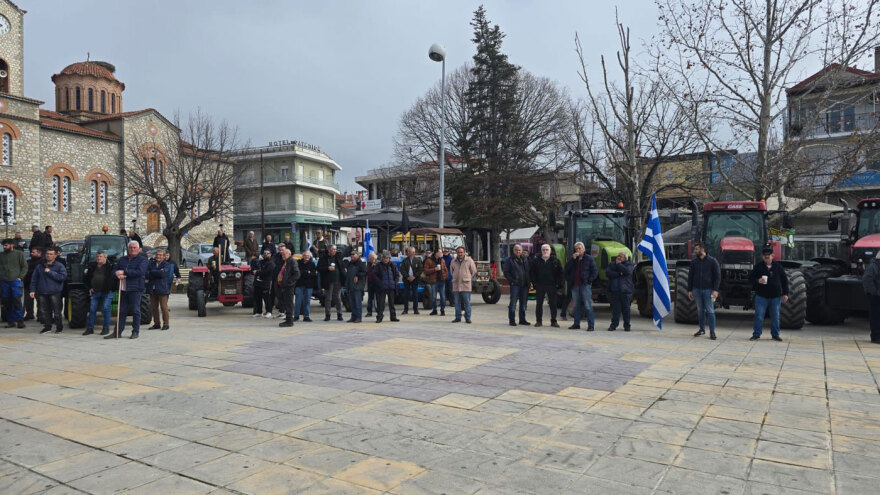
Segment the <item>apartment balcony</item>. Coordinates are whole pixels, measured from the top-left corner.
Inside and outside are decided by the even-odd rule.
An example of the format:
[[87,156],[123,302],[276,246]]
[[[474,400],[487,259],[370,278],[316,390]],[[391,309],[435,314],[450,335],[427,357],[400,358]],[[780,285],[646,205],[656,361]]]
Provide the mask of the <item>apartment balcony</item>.
[[856,133],[868,133],[877,131],[880,118],[876,112],[852,113],[842,112],[842,115],[827,114],[826,116],[799,122],[795,120],[786,126],[787,139],[821,139],[843,137]]
[[[337,209],[314,206],[302,204],[297,204],[292,202],[288,203],[274,203],[266,202],[264,206],[264,212],[267,214],[292,214],[313,213],[337,216]],[[260,214],[260,204],[254,205],[243,205],[235,208],[236,215],[247,215]]]
[[[300,175],[264,175],[263,182],[264,187],[282,186],[299,185],[297,186],[315,187],[320,189],[329,190],[336,193],[340,193],[339,184],[331,180],[326,180],[308,176]],[[248,177],[239,177],[236,181],[236,187],[240,189],[251,188],[260,188],[259,177],[252,178]]]

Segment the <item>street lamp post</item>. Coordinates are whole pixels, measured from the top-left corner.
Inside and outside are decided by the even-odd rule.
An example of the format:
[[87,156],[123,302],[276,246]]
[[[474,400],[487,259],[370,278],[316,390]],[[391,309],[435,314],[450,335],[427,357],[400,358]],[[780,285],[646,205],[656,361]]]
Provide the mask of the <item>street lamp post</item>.
[[445,192],[445,125],[446,121],[445,114],[445,66],[446,50],[442,45],[435,43],[429,48],[429,58],[436,62],[441,62],[442,66],[441,71],[441,132],[440,155],[439,220],[439,228],[444,228]]

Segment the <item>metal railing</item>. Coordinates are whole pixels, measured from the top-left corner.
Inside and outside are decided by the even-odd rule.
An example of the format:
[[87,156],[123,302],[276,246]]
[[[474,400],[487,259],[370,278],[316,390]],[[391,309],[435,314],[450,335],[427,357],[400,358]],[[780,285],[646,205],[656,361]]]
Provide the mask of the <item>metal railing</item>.
[[[320,178],[296,174],[297,175],[264,175],[263,181],[265,185],[282,183],[299,184],[312,184],[332,188],[339,191],[339,184],[331,180],[320,179]],[[242,176],[236,180],[236,185],[243,186],[259,187],[259,177],[250,177]]]
[[789,139],[796,138],[812,138],[841,135],[857,132],[863,133],[877,130],[880,119],[874,112],[863,112],[846,115],[842,112],[837,115],[827,114],[805,119],[806,121],[794,120],[788,124],[787,129]]
[[[299,211],[306,212],[330,214],[336,215],[338,211],[334,208],[329,208],[302,204],[298,204],[291,202],[280,202],[276,203],[266,202],[264,206],[264,213],[293,212]],[[255,205],[245,205],[238,207],[236,213],[245,214],[256,213],[260,212],[259,203]]]

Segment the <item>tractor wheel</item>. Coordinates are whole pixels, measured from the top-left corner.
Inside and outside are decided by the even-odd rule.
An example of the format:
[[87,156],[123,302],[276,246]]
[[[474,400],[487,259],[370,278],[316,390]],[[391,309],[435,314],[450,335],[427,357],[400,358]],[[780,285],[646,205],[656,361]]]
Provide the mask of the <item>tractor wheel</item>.
[[644,266],[638,273],[636,283],[640,290],[639,296],[637,298],[637,306],[640,315],[649,318],[653,318],[653,266]]
[[206,306],[207,300],[205,291],[202,289],[196,290],[195,297],[198,317],[206,317]]
[[502,294],[501,289],[500,283],[496,280],[492,280],[493,289],[492,292],[486,292],[482,293],[482,297],[485,303],[490,304],[496,304],[500,299]]
[[243,292],[242,306],[246,308],[253,307],[254,302],[253,295],[254,274],[251,272],[247,272],[243,274],[242,284]]
[[789,281],[789,298],[787,302],[781,304],[780,311],[780,327],[784,329],[801,329],[804,324],[807,308],[807,285],[803,273],[799,270],[785,270]]
[[90,295],[85,289],[71,289],[68,294],[68,313],[69,327],[73,329],[78,328],[82,328],[86,326],[89,312]]
[[[674,307],[674,318],[675,322],[693,324],[698,322],[698,312],[696,300],[693,300],[688,297],[687,282],[689,275],[689,266],[684,266],[676,269],[675,275],[676,279],[676,291]],[[679,282],[684,280],[684,284]]]
[[[846,316],[846,312],[830,307],[826,301],[826,279],[842,275],[839,267],[831,265],[820,265],[808,269],[803,272],[806,283],[806,320],[813,324],[835,325],[843,322]],[[791,295],[791,281],[789,280]]]
[[152,313],[151,308],[150,295],[146,293],[143,293],[140,302],[140,310],[141,314],[140,323],[142,325],[149,325],[152,319]]
[[190,310],[197,310],[198,308],[196,294],[197,290],[203,290],[204,286],[204,279],[202,275],[197,273],[191,273],[189,278],[187,290],[188,306]]

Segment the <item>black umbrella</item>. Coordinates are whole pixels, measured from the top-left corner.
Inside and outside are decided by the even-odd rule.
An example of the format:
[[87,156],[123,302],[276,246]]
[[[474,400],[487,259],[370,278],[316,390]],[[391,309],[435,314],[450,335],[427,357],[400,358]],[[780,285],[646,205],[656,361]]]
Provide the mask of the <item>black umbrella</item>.
[[404,203],[403,209],[402,216],[400,224],[400,231],[406,233],[410,232],[410,221],[406,211],[405,205]]

